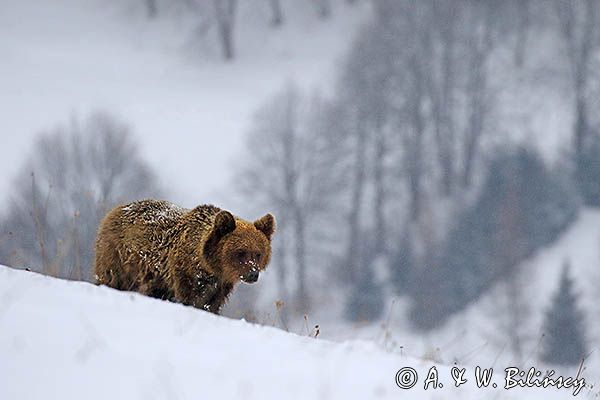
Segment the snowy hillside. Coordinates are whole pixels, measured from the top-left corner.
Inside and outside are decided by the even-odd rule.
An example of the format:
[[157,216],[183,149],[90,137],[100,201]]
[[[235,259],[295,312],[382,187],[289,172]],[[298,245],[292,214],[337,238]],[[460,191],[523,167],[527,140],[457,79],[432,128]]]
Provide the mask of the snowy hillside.
[[[195,309],[88,284],[63,281],[28,272],[0,267],[0,399],[187,399],[210,398],[278,399],[289,398],[313,399],[422,398],[518,398],[572,398],[572,389],[540,389],[532,388],[503,390],[504,373],[492,379],[499,387],[478,389],[474,381],[472,368],[468,367],[464,376],[470,381],[454,389],[449,367],[436,365],[443,388],[423,390],[424,377],[434,364],[383,351],[370,342],[352,342],[336,343],[288,333],[280,330],[216,316]],[[395,374],[400,368],[413,366],[419,375],[419,383],[411,389],[401,389],[395,385]],[[589,398],[593,393],[586,387],[578,397]]]
[[5,170],[0,179],[0,204],[6,204],[6,189],[35,138],[42,132],[99,109],[117,115],[132,125],[146,158],[154,165],[160,165],[161,176],[170,189],[172,200],[191,206],[206,199],[215,202],[236,155],[243,149],[243,135],[253,112],[264,99],[290,80],[309,90],[331,81],[335,61],[344,54],[358,26],[369,14],[366,3],[349,6],[340,2],[334,5],[334,18],[325,23],[315,16],[313,6],[291,1],[282,3],[289,14],[285,25],[275,31],[265,21],[268,15],[267,2],[258,7],[252,2],[240,2],[239,19],[236,37],[238,52],[235,62],[225,64],[210,46],[212,42],[198,34],[199,18],[188,11],[178,15],[167,14],[153,20],[146,18],[142,0],[59,0],[36,2],[0,1],[0,49],[2,56],[0,67],[0,106],[2,113],[0,144],[13,150],[4,155]]
[[[494,300],[500,289],[496,287],[465,310],[454,316],[439,329],[428,333],[414,332],[407,317],[408,301],[404,298],[396,298],[392,304],[388,304],[383,324],[351,325],[347,323],[331,324],[322,323],[322,336],[337,341],[351,339],[374,340],[383,347],[402,346],[404,353],[414,357],[429,357],[445,363],[459,362],[474,365],[484,365],[492,360],[498,365],[507,365],[518,362],[507,348],[508,339],[498,332],[501,322],[499,316],[506,311],[501,302]],[[595,317],[599,311],[597,304],[600,275],[597,268],[600,257],[600,211],[585,207],[570,228],[554,243],[523,262],[520,267],[527,282],[528,313],[527,328],[534,332],[524,343],[525,359],[521,361],[527,364],[536,363],[539,355],[542,323],[544,315],[556,290],[562,266],[565,261],[570,262],[577,292],[581,297],[581,308],[590,315],[585,321],[588,328],[587,334],[591,353],[585,364],[589,381],[600,382],[600,356],[597,345],[600,334],[600,325]],[[312,320],[323,321],[330,320],[325,309],[313,316]]]
[[[224,15],[221,0],[0,0],[0,145],[4,170],[0,177],[0,400],[43,399],[338,399],[573,398],[573,389],[503,389],[505,367],[539,368],[541,375],[563,362],[556,375],[585,378],[587,385],[576,398],[600,398],[600,162],[600,122],[596,97],[600,35],[585,34],[588,28],[600,25],[600,2],[561,2],[561,7],[548,7],[545,1],[501,2],[329,0],[238,0]],[[257,284],[238,287],[220,316],[135,294],[4,267],[29,268],[53,276],[91,280],[97,224],[114,203],[147,197],[163,198],[188,208],[209,202],[249,220],[271,211],[278,219],[271,264]],[[224,62],[218,38],[228,13],[235,56]],[[478,388],[473,377],[476,366],[494,369],[494,387]],[[402,390],[396,371],[411,366],[420,374],[416,386]],[[437,371],[444,387],[423,389],[427,371]],[[554,301],[563,269],[573,280]],[[457,367],[465,368],[466,383],[454,388]],[[272,23],[280,5],[282,24]],[[588,57],[577,57],[578,49],[590,49]],[[570,354],[569,362],[547,355]],[[132,145],[121,127],[131,127]],[[590,72],[582,84],[576,71]],[[331,5],[331,14],[317,11]],[[99,111],[105,118],[87,118]],[[308,334],[319,323],[319,334]]]

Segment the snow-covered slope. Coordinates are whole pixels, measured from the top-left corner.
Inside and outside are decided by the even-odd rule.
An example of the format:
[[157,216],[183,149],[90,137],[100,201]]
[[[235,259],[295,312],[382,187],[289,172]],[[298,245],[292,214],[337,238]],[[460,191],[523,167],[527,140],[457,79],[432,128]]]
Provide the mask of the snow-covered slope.
[[[184,6],[179,16],[166,12],[155,19],[146,18],[143,0],[68,0],[36,1],[0,0],[0,146],[12,149],[3,154],[4,171],[0,178],[0,206],[6,204],[7,188],[37,135],[60,124],[68,124],[73,116],[80,118],[97,109],[115,114],[133,127],[146,157],[160,173],[170,191],[169,198],[190,207],[203,202],[213,202],[229,207],[216,197],[229,177],[229,171],[236,155],[242,152],[244,133],[248,128],[250,117],[259,104],[289,80],[308,90],[330,82],[334,74],[334,61],[344,54],[361,22],[369,15],[368,1],[349,6],[340,0],[334,2],[334,15],[330,21],[319,21],[310,2],[282,1],[287,22],[279,29],[271,29],[268,23],[268,1],[240,2],[236,31],[237,58],[229,64],[221,60],[213,37],[205,37],[198,33],[199,17]],[[162,10],[179,3],[167,0],[157,2]]]
[[[492,362],[498,367],[519,363],[518,357],[509,351],[509,339],[501,328],[509,312],[503,301],[502,287],[495,287],[465,310],[453,316],[440,329],[427,333],[414,331],[407,317],[409,302],[406,298],[396,299],[387,306],[383,324],[355,325],[337,320],[333,323],[327,323],[326,315],[318,315],[326,311],[319,310],[310,319],[321,322],[323,338],[339,341],[350,339],[373,340],[387,348],[402,347],[404,354],[415,357],[430,357],[445,363],[457,362],[472,365],[484,365]],[[586,378],[597,385],[600,380],[600,323],[597,317],[600,312],[598,289],[600,282],[600,210],[583,208],[574,223],[552,244],[521,263],[521,289],[526,302],[525,318],[522,328],[528,332],[522,339],[523,353],[520,364],[537,365],[541,349],[542,329],[544,314],[558,286],[559,278],[564,262],[569,261],[576,290],[579,295],[579,306],[585,313],[586,335],[590,354],[585,363]]]
[[[522,308],[520,312],[525,316],[521,324],[524,362],[531,363],[537,360],[542,349],[544,316],[558,287],[560,275],[564,264],[568,262],[578,298],[578,307],[584,312],[586,335],[590,355],[586,361],[588,376],[596,382],[600,381],[600,354],[598,346],[600,335],[600,322],[597,317],[600,310],[598,305],[600,277],[600,210],[583,208],[574,222],[555,242],[539,251],[520,265],[519,286],[522,297]],[[441,330],[432,334],[431,343],[442,343],[444,360],[457,358],[474,363],[496,358],[502,363],[516,362],[517,357],[509,351],[509,341],[505,325],[507,316],[511,311],[507,303],[505,288],[498,285],[465,310],[452,318]]]
[[[69,282],[0,266],[0,399],[199,399],[206,398],[281,399],[456,398],[524,398],[571,398],[571,391],[566,389],[503,389],[503,374],[493,377],[499,388],[478,389],[472,376],[473,370],[468,367],[465,376],[470,380],[459,388],[453,388],[449,367],[438,365],[437,369],[443,388],[423,390],[424,377],[434,364],[383,351],[370,342],[354,342],[336,343],[288,333],[277,329],[216,316],[196,309],[84,283]],[[410,365],[419,373],[419,383],[411,389],[400,389],[395,382],[396,371]],[[580,396],[590,395],[587,387]]]

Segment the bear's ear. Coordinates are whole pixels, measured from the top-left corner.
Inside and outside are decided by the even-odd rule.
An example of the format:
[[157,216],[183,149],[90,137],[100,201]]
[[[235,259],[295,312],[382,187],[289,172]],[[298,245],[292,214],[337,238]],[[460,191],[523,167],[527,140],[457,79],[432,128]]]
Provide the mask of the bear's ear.
[[216,234],[219,239],[229,233],[234,231],[236,226],[235,220],[233,216],[230,212],[222,210],[215,217],[212,232]]
[[222,238],[229,233],[234,231],[236,226],[235,220],[232,214],[227,211],[221,211],[215,216],[212,229],[207,239],[204,244],[204,249],[203,249],[205,256],[209,257],[213,256],[217,248],[217,245]]
[[254,222],[254,226],[260,231],[264,233],[266,237],[270,240],[272,235],[275,230],[275,217],[269,213]]

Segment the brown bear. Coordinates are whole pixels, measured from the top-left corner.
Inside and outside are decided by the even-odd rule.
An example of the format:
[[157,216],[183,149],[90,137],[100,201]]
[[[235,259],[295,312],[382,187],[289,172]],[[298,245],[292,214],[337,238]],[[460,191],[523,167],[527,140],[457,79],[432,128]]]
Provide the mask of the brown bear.
[[250,283],[256,282],[260,272],[266,268],[271,256],[271,238],[275,229],[275,219],[270,213],[253,222],[248,222],[212,205],[202,205],[190,210],[179,207],[166,201],[152,200],[143,200],[119,206],[110,211],[100,223],[96,244],[95,276],[98,284],[103,284],[120,290],[135,291],[157,298],[170,300],[203,309],[217,314],[238,281]]

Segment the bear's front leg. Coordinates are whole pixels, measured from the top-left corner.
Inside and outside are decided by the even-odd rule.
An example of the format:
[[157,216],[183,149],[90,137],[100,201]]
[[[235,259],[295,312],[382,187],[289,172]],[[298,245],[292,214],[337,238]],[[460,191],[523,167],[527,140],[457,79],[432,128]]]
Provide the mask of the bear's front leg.
[[219,291],[219,287],[216,278],[212,277],[210,279],[206,279],[199,281],[196,289],[194,295],[195,298],[193,303],[194,307],[203,309],[210,312],[216,313],[220,310],[212,308],[213,299],[218,295]]
[[229,283],[225,283],[220,286],[215,294],[209,302],[207,310],[216,314],[219,314],[219,311],[226,301],[233,288],[233,285]]
[[176,301],[186,305],[190,305],[197,308],[208,310],[208,304],[218,291],[217,279],[213,276],[203,271],[191,271],[183,268],[175,272],[174,279],[174,296]]

